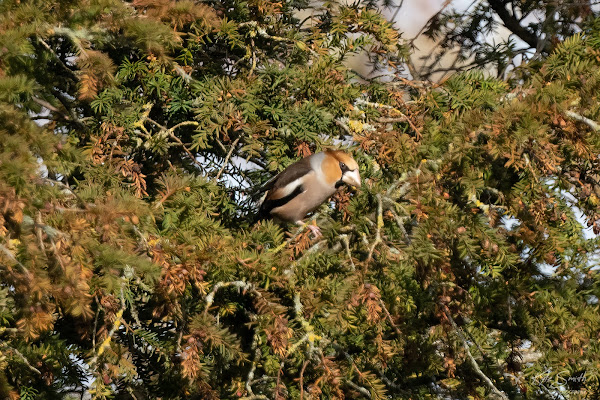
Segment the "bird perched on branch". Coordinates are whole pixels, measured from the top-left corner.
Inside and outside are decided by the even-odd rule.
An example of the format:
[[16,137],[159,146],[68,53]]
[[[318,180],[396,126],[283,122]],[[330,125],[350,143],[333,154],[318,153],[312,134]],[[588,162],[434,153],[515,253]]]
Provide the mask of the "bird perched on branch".
[[[311,155],[296,162],[268,181],[261,188],[261,192],[268,192],[262,198],[258,219],[263,219],[271,217],[286,222],[293,222],[299,225],[305,225],[302,219],[309,213],[315,210],[335,193],[342,185],[346,184],[357,187],[361,187],[361,182],[358,165],[352,157],[343,151],[326,150],[322,152]],[[320,229],[314,225],[306,225],[316,237],[321,236]]]

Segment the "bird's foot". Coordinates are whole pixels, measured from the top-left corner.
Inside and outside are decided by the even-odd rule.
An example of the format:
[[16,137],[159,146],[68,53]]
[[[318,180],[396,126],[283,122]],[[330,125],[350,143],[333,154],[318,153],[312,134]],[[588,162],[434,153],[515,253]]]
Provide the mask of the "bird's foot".
[[320,228],[316,225],[311,224],[307,224],[306,226],[312,233],[315,239],[322,237],[322,234]]
[[323,236],[320,229],[316,224],[316,221],[311,221],[314,223],[308,224],[301,221],[298,221],[297,224],[307,228],[308,229],[312,232],[313,236],[315,239],[319,238]]

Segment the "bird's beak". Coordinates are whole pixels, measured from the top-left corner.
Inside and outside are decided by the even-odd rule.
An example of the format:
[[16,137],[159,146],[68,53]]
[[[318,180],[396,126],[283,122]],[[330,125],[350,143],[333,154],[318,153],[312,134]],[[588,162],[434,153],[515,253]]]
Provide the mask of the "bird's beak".
[[348,171],[343,174],[342,181],[350,185],[358,188],[361,187],[361,182],[360,175],[358,169],[354,169],[356,170]]

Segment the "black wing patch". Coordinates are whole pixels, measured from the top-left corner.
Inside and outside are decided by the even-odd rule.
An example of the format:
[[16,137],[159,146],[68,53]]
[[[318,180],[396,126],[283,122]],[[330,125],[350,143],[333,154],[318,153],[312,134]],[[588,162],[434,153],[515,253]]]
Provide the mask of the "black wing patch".
[[287,195],[283,197],[277,199],[269,200],[265,199],[261,206],[259,214],[264,217],[270,214],[273,209],[280,207],[286,204],[299,195],[305,191],[303,185],[298,185],[294,190],[294,191]]

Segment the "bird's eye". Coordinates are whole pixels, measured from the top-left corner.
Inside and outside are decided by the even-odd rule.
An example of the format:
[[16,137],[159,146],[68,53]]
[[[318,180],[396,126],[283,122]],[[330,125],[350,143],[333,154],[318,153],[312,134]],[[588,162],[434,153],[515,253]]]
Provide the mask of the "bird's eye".
[[341,162],[339,164],[340,167],[343,172],[347,170],[348,170],[348,168],[345,163]]

